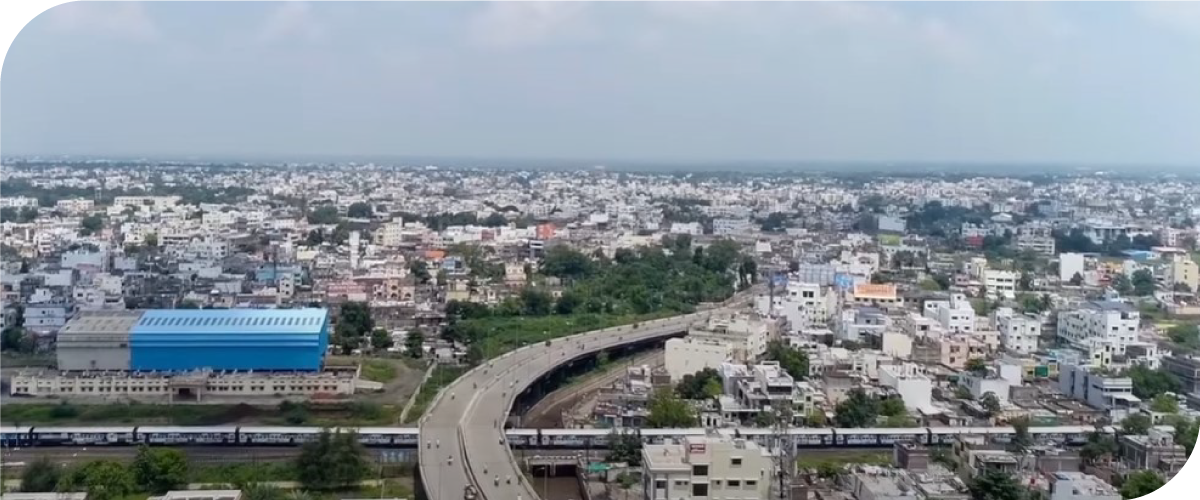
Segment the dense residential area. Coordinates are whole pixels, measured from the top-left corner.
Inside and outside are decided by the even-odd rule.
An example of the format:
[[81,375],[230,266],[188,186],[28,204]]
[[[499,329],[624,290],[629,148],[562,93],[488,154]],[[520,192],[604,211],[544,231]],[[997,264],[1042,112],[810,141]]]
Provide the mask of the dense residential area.
[[[155,444],[155,424],[225,426],[233,443],[295,442],[262,426],[413,426],[448,384],[468,369],[515,349],[578,333],[704,311],[737,296],[750,297],[747,307],[716,312],[648,352],[603,355],[557,390],[577,393],[568,404],[542,413],[537,427],[563,429],[552,445],[608,448],[608,461],[628,468],[619,483],[649,482],[675,467],[656,456],[704,448],[713,460],[749,446],[763,453],[761,466],[817,498],[880,498],[906,491],[930,499],[1020,500],[1029,492],[1056,500],[1136,498],[1179,473],[1195,443],[1200,405],[1200,316],[1197,230],[1200,211],[1196,179],[1123,177],[1100,174],[1019,177],[938,175],[647,173],[608,171],[496,170],[364,164],[215,164],[9,159],[2,173],[4,422],[6,444],[36,445],[39,426],[101,426],[134,442]],[[375,438],[363,432],[358,443],[329,435],[304,446],[344,446],[350,456],[364,457]],[[645,444],[630,433],[701,427],[725,434],[675,436]],[[864,445],[887,452],[811,458],[803,449]],[[331,481],[347,488],[369,478],[366,465]],[[166,489],[144,477],[131,492]],[[102,446],[107,438],[74,437],[67,441]],[[776,487],[765,481],[752,487],[767,496]],[[137,460],[187,460],[142,453]],[[181,471],[169,486],[193,482]],[[270,479],[306,478],[284,470]]]

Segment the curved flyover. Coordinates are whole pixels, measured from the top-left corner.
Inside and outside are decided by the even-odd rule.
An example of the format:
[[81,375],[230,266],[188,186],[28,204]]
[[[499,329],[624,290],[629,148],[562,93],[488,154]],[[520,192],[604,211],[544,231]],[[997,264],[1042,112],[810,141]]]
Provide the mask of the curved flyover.
[[[421,421],[419,463],[425,491],[430,500],[463,500],[465,488],[473,484],[478,490],[480,499],[505,500],[534,500],[538,498],[531,486],[526,483],[503,437],[503,426],[516,396],[535,381],[569,360],[621,345],[670,336],[686,331],[691,324],[706,319],[715,309],[691,314],[594,331],[553,340],[549,345],[538,343],[513,351],[471,370],[441,392]],[[744,303],[753,289],[730,300],[725,307]]]

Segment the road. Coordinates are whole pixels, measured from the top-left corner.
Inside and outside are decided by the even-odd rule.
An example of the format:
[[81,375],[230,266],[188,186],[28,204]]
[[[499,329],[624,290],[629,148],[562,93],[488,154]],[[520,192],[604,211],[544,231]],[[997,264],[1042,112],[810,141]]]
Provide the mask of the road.
[[[431,500],[462,499],[466,485],[475,485],[483,499],[502,500],[533,500],[539,498],[525,481],[503,437],[502,426],[516,395],[535,381],[566,361],[620,345],[668,336],[687,330],[688,326],[707,318],[714,310],[697,313],[590,332],[554,340],[548,346],[542,343],[527,346],[480,365],[457,380],[439,394],[421,421],[420,434],[423,441],[419,462],[426,491]],[[730,300],[729,305],[740,305],[748,301],[756,291],[752,289]]]
[[664,362],[665,351],[657,349],[652,352],[641,354],[628,359],[615,361],[606,370],[589,374],[578,382],[555,390],[530,408],[520,420],[518,425],[523,427],[538,428],[562,428],[562,412],[585,398],[592,397],[595,392],[601,389],[610,387],[616,382],[625,378],[628,368],[633,366],[648,365],[652,368],[662,366]]

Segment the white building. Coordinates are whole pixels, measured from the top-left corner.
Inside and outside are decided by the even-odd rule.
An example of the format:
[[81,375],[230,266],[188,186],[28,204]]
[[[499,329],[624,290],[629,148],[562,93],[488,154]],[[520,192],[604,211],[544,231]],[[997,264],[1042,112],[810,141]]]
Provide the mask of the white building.
[[1076,309],[1059,311],[1057,336],[1074,346],[1089,352],[1095,349],[1097,345],[1106,346],[1115,354],[1123,355],[1127,346],[1137,340],[1137,332],[1140,321],[1140,313],[1128,304],[1122,302],[1102,301],[1090,301]]
[[786,289],[777,293],[774,297],[760,296],[756,299],[758,312],[763,315],[780,315],[788,321],[791,331],[798,331],[804,329],[827,327],[837,305],[836,294],[832,288],[813,283],[803,282],[789,282]]
[[1059,388],[1061,392],[1098,409],[1109,410],[1115,421],[1121,420],[1126,412],[1138,410],[1141,400],[1132,394],[1132,380],[1128,377],[1120,377],[1089,367],[1070,364],[1060,365]]
[[1085,274],[1085,256],[1081,253],[1064,253],[1059,255],[1059,278],[1061,282],[1065,283],[1071,280],[1074,275],[1078,274],[1083,278]]
[[996,324],[1001,336],[1001,345],[1010,352],[1024,354],[1028,354],[1037,350],[1042,321],[1031,316],[1014,314],[1009,310],[1009,314],[996,316]]
[[1055,240],[1051,232],[1051,227],[1046,224],[1027,224],[1018,228],[1015,240],[1016,247],[1021,250],[1028,250],[1042,255],[1053,256],[1056,249]]
[[1015,298],[1019,276],[1017,272],[1009,271],[988,269],[983,272],[983,283],[989,296],[994,297],[1002,297],[1010,299]]
[[665,368],[673,381],[677,382],[685,375],[694,374],[706,368],[717,368],[732,358],[732,346],[722,341],[710,339],[701,339],[692,337],[668,339],[665,343],[665,355],[664,362]]
[[932,409],[931,398],[931,393],[933,385],[932,379],[923,373],[922,368],[918,365],[910,363],[881,366],[879,370],[879,381],[881,386],[892,388],[902,397],[907,408],[919,410]]
[[1113,485],[1095,476],[1081,472],[1067,471],[1067,472],[1054,472],[1051,477],[1050,494],[1050,500],[1122,500],[1122,496]]
[[754,442],[741,439],[723,439],[704,436],[688,436],[676,444],[652,444],[644,446],[642,453],[643,498],[647,500],[738,499],[766,499],[770,492],[770,484],[774,476],[774,462],[769,451]]
[[717,236],[728,236],[746,234],[753,232],[753,227],[749,219],[739,218],[717,218],[713,220],[713,234]]
[[949,300],[932,300],[924,302],[924,312],[925,316],[935,320],[947,331],[954,332],[975,332],[976,316],[974,308],[967,298],[961,294],[953,294]]

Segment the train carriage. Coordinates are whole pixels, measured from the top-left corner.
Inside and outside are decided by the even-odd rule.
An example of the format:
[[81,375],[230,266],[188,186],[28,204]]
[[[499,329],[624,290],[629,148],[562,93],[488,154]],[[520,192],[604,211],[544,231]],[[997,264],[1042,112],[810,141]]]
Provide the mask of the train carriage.
[[213,445],[238,444],[238,427],[232,426],[191,427],[165,426],[141,426],[136,428],[137,442],[152,445],[181,445],[192,444]]
[[66,445],[89,446],[126,445],[135,443],[135,427],[42,427],[34,426],[31,431],[32,435],[36,437],[34,444],[39,445]]
[[15,448],[16,447],[26,447],[34,444],[34,438],[32,434],[33,427],[29,426],[4,426],[0,428],[0,443],[5,447]]
[[239,428],[239,444],[244,445],[299,445],[314,441],[321,432],[322,428],[308,427],[250,427],[244,426]]

